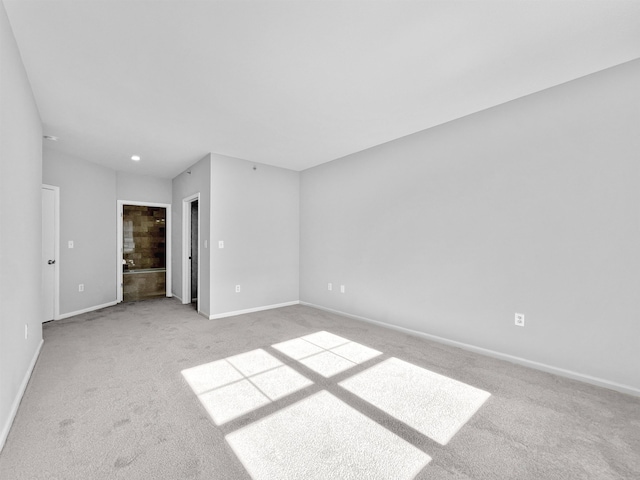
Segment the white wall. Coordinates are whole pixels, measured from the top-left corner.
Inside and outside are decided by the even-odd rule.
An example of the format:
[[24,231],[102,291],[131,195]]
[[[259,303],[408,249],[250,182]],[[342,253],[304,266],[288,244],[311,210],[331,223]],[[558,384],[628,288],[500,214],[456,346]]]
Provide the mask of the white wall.
[[117,196],[117,200],[124,200],[140,202],[172,204],[172,179],[159,178],[122,172],[116,172]]
[[[116,280],[117,252],[116,172],[99,165],[45,148],[43,163],[43,183],[60,187],[60,256],[59,261],[60,283],[60,314],[63,315],[115,302],[117,298]],[[84,284],[84,292],[78,292],[78,284]],[[74,248],[68,248],[68,241],[74,241]]]
[[[299,301],[299,172],[250,162],[212,153],[211,168],[211,233],[213,246],[211,272],[211,314],[217,314]],[[235,293],[235,285],[241,285],[241,293]],[[220,240],[224,241],[224,249],[217,248]]]
[[172,291],[174,295],[182,299],[182,265],[183,199],[200,192],[200,200],[198,205],[200,220],[199,226],[200,230],[199,241],[200,288],[198,292],[200,311],[204,316],[209,316],[211,311],[211,298],[209,294],[211,277],[210,262],[211,196],[211,155],[207,153],[205,157],[173,179],[172,226],[171,246],[172,252]]
[[[637,316],[640,309],[640,181],[639,170],[640,134],[640,61],[634,61],[302,172],[301,183],[301,301],[500,352],[640,390],[640,323]],[[346,284],[346,294],[327,290],[327,283]],[[514,326],[514,312],[525,313],[526,327]]]
[[[4,444],[42,341],[41,262],[42,237],[41,212],[42,144],[42,130],[40,118],[27,76],[3,5],[0,1],[0,450]],[[25,340],[25,324],[29,330],[29,337]]]
[[[172,204],[172,180],[119,172],[45,147],[43,165],[43,183],[60,187],[60,315],[63,316],[113,303],[117,300],[117,225],[118,219],[117,200]],[[85,284],[85,292],[78,292],[79,283]],[[68,240],[74,241],[74,249],[68,249]]]

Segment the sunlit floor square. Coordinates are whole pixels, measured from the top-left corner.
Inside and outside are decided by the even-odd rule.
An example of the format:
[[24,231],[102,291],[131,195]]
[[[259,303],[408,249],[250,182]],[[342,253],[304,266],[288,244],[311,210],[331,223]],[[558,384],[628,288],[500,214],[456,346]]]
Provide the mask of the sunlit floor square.
[[355,342],[350,342],[332,349],[330,351],[357,364],[359,364],[376,357],[382,353],[378,351]]
[[291,340],[272,345],[276,349],[288,356],[296,360],[298,360],[323,351],[322,348],[307,341],[301,338],[296,338]]
[[313,384],[313,382],[261,349],[251,351],[183,370],[182,374],[216,425],[220,425],[246,414],[271,402],[282,398]]
[[382,479],[410,480],[432,459],[428,455],[325,391],[320,392],[230,434],[225,438],[254,480],[343,479]]
[[285,365],[254,376],[249,380],[263,393],[273,401],[280,399],[294,392],[313,384],[313,382],[289,367]]
[[197,396],[216,425],[221,425],[229,421],[269,403],[269,399],[247,380],[243,380],[238,382],[222,387]]
[[280,361],[262,349],[257,349],[244,353],[226,358],[226,360],[236,368],[244,375],[248,377],[252,375],[272,369],[282,365]]
[[324,352],[300,360],[301,363],[317,373],[327,378],[353,367],[357,364],[348,360],[329,351],[322,351]]
[[330,349],[349,342],[349,340],[329,332],[324,331],[320,331],[312,334],[301,337],[301,338],[310,342],[316,345],[325,349]]
[[339,385],[444,446],[474,414],[491,394],[463,383],[395,358],[391,358],[339,383]]
[[243,375],[235,368],[223,359],[183,370],[182,374],[194,392],[197,395],[242,379]]

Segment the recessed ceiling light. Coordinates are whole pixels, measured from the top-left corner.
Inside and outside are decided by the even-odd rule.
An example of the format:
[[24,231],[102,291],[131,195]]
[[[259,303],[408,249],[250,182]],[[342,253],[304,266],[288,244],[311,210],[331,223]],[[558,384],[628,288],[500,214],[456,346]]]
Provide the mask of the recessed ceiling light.
[[53,141],[58,141],[58,137],[49,135],[45,135],[44,134],[43,139]]
[[136,161],[140,161],[141,157],[138,155],[133,155],[132,157],[131,155],[131,160]]

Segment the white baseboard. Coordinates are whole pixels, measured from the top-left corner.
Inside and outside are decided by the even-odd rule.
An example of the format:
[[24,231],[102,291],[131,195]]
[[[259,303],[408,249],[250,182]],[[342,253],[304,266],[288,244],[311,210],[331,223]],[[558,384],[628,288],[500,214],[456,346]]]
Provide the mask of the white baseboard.
[[289,306],[296,305],[300,303],[299,301],[292,301],[283,303],[264,306],[258,307],[242,310],[227,312],[219,314],[208,315],[210,320],[223,318],[233,316],[250,313],[272,309],[284,307]]
[[300,304],[357,320],[378,325],[387,328],[466,350],[531,368],[564,377],[569,378],[634,396],[640,396],[640,389],[608,380],[545,364],[538,362],[461,342],[456,341],[395,325],[355,315],[306,302],[300,300]]
[[80,310],[72,312],[59,315],[55,320],[59,320],[67,318],[81,314],[86,313],[104,308],[116,305],[118,301],[111,302],[100,305],[90,307]]
[[0,451],[3,449],[23,396],[32,373],[40,353],[44,341],[41,340],[26,372],[17,394],[14,400],[8,417],[0,433]]

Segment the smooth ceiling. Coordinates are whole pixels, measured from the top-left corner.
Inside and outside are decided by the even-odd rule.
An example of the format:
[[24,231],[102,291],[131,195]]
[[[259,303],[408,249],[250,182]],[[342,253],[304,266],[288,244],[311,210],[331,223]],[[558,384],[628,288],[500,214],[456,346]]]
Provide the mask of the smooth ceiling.
[[[51,148],[120,170],[171,178],[210,151],[299,171],[574,79],[640,57],[640,2],[611,0],[599,1],[326,1],[121,1],[3,0],[41,113],[45,134],[61,137],[57,143],[47,143]],[[133,153],[143,156],[138,164],[129,159]]]

